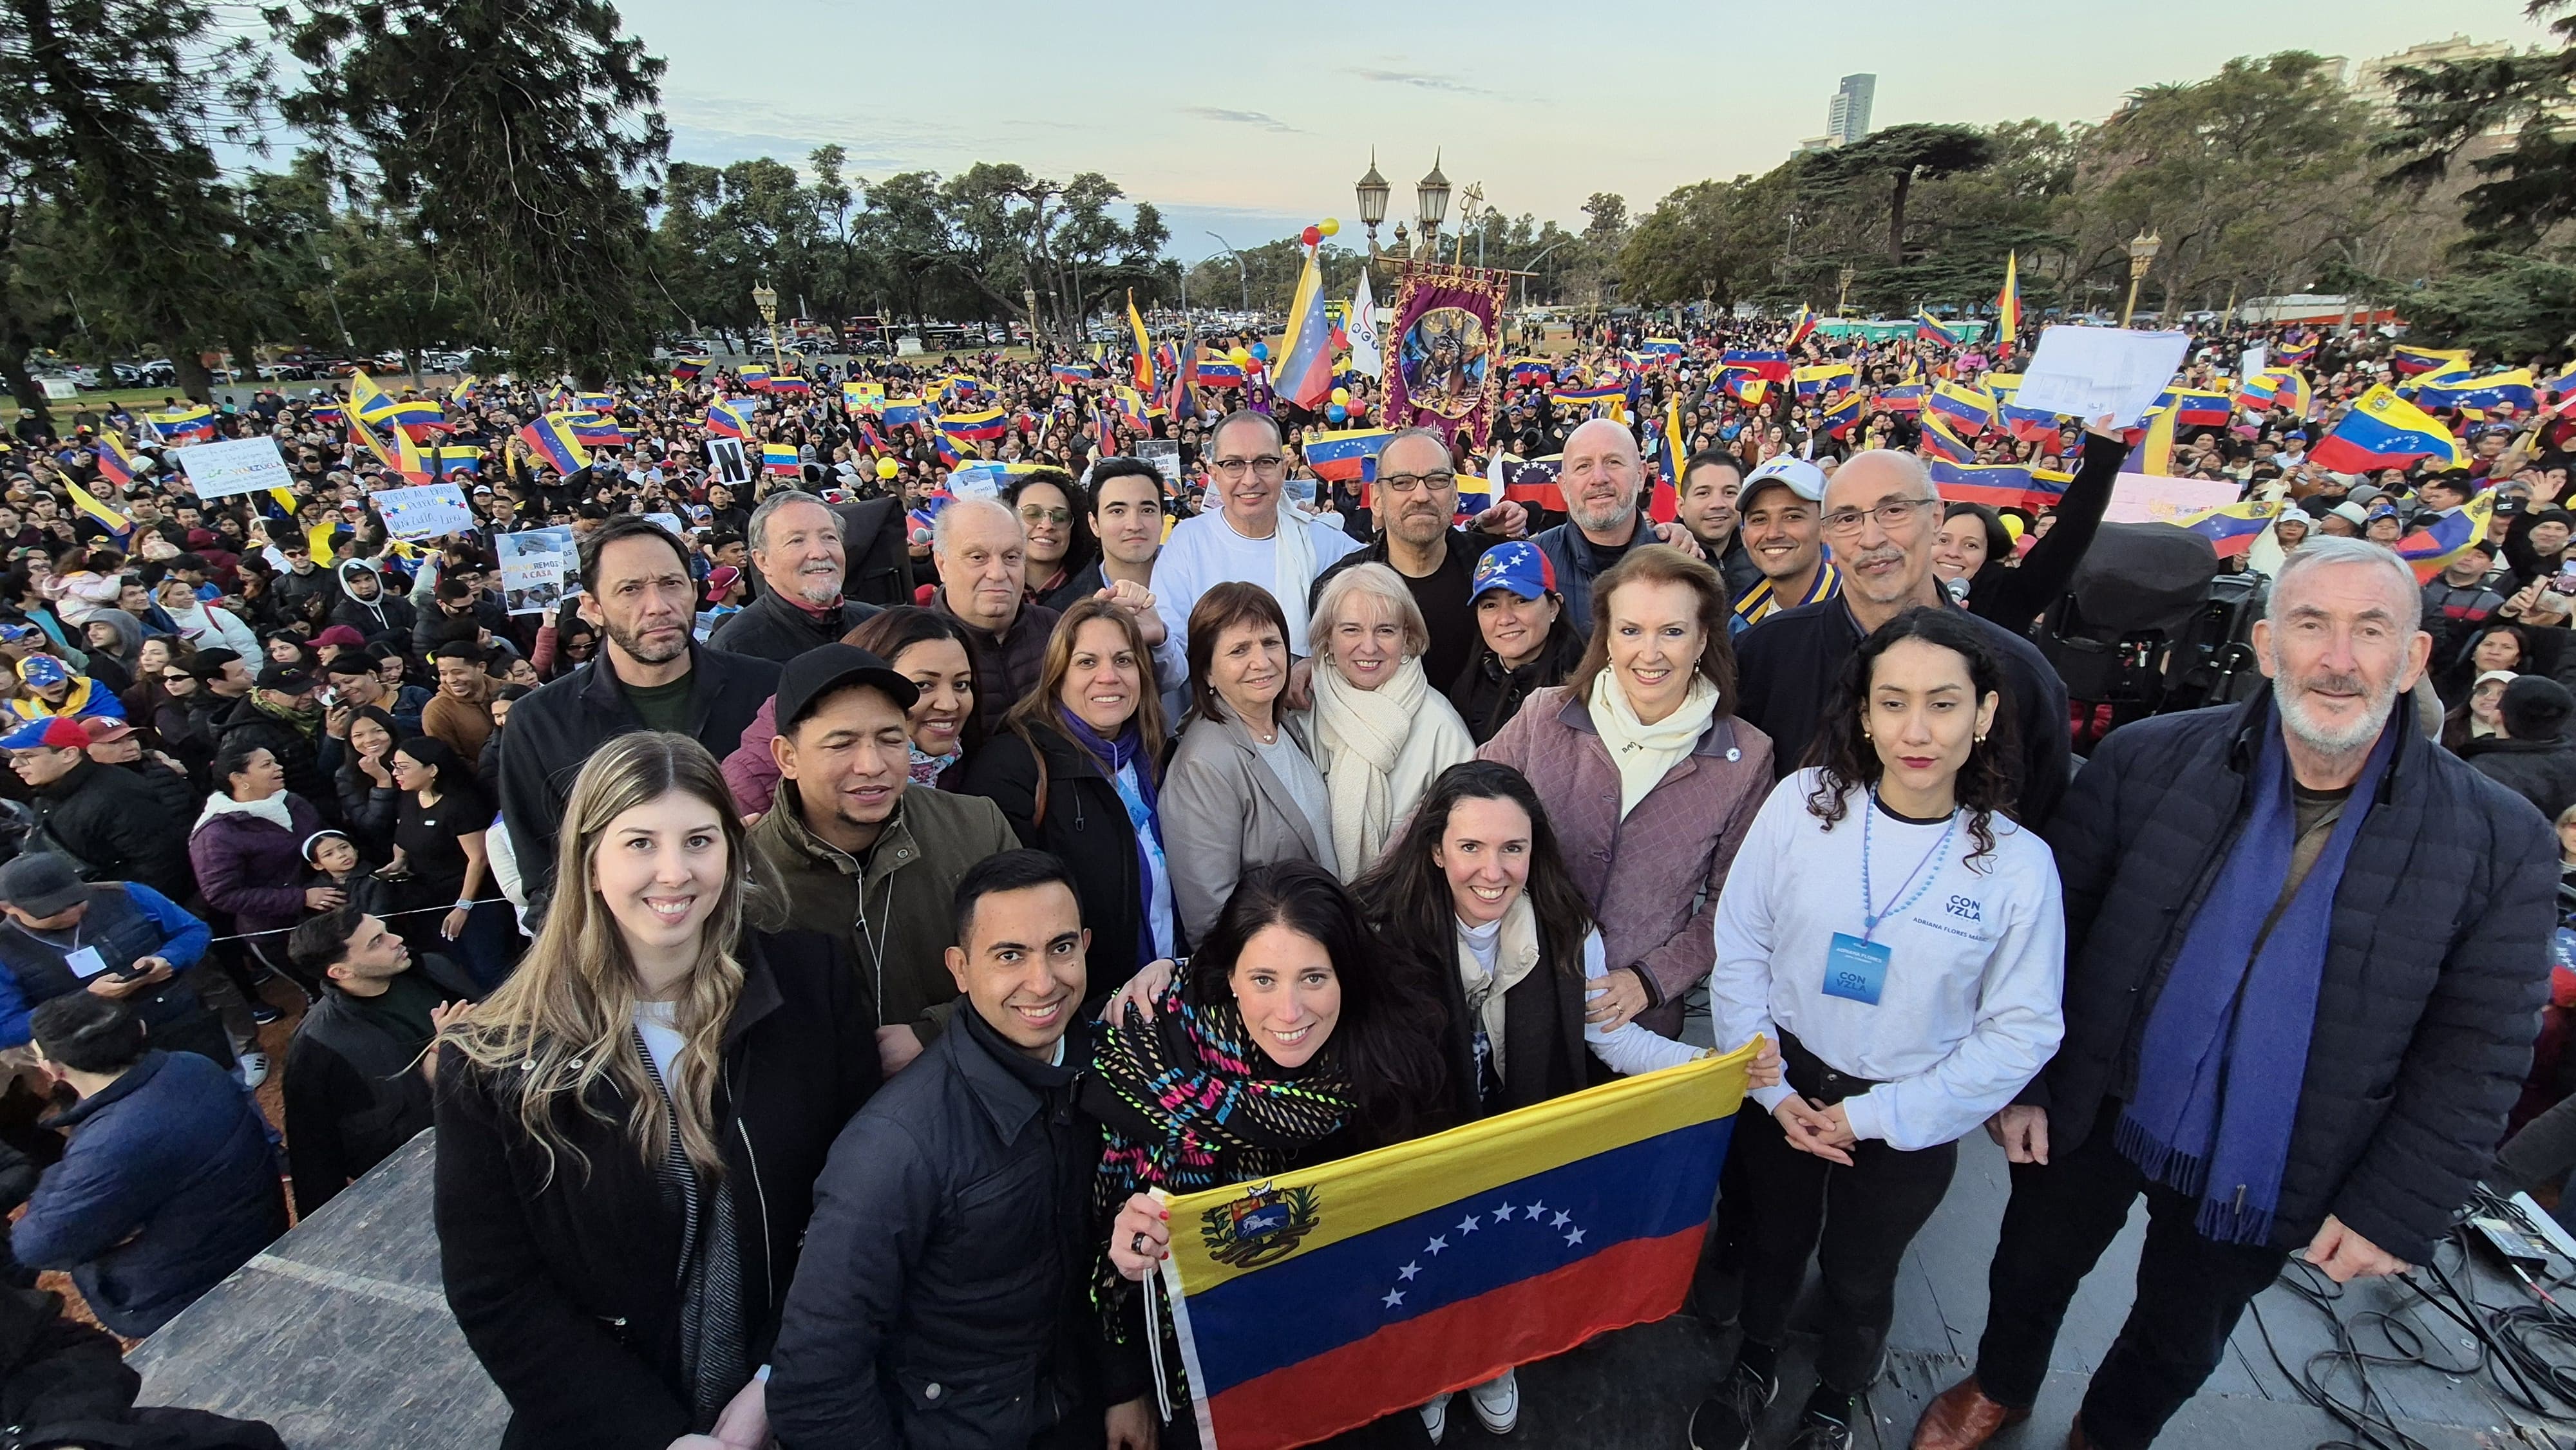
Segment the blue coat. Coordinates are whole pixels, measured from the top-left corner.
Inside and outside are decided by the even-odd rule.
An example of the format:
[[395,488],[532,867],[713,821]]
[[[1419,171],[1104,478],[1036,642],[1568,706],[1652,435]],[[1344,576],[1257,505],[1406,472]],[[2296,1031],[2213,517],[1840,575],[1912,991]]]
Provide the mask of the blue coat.
[[105,1327],[130,1337],[150,1334],[281,1235],[288,1226],[278,1164],[264,1121],[250,1095],[222,1068],[196,1054],[151,1051],[105,1090],[47,1121],[70,1134],[65,1154],[41,1179],[12,1235],[11,1248],[30,1267],[67,1270]]

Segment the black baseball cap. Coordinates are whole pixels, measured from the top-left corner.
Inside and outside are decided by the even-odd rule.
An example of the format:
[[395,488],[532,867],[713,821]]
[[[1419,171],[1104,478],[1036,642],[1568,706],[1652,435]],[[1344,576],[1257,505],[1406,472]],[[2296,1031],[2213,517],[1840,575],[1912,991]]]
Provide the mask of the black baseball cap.
[[242,655],[227,648],[217,647],[199,651],[189,660],[190,672],[202,679],[213,679],[219,677],[225,664],[243,659]]
[[782,733],[792,730],[816,703],[842,687],[862,684],[883,691],[906,713],[918,699],[918,688],[876,655],[854,645],[836,642],[809,650],[790,660],[782,670],[776,697],[776,728]]
[[256,685],[260,688],[288,694],[302,694],[314,688],[315,683],[311,674],[298,666],[272,662],[261,670],[256,678]]

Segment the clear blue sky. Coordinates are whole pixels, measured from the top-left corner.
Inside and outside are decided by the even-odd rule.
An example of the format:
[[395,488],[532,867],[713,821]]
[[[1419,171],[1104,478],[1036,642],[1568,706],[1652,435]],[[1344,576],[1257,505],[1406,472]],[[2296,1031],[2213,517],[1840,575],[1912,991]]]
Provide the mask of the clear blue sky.
[[1823,132],[1827,101],[1844,73],[1877,73],[1876,126],[1915,121],[2100,120],[2135,86],[2200,79],[2232,57],[2300,47],[2361,60],[2455,33],[2528,45],[2545,39],[2517,0],[2258,4],[2197,0],[2117,4],[2007,0],[1979,7],[1861,0],[1830,6],[1643,0],[1620,6],[1507,0],[1434,8],[1438,26],[1403,20],[1385,3],[1139,6],[1117,13],[1017,0],[962,6],[767,0],[712,10],[696,0],[620,0],[626,23],[671,64],[663,89],[677,158],[716,164],[766,154],[799,163],[814,146],[837,141],[861,178],[920,168],[951,174],[979,160],[1016,161],[1053,177],[1097,169],[1165,212],[1175,255],[1192,261],[1218,250],[1207,230],[1249,247],[1331,214],[1358,236],[1351,185],[1376,151],[1401,217],[1437,146],[1456,187],[1480,180],[1494,206],[1580,226],[1579,204],[1593,191],[1619,191],[1638,212],[1678,185],[1770,169],[1802,138]]

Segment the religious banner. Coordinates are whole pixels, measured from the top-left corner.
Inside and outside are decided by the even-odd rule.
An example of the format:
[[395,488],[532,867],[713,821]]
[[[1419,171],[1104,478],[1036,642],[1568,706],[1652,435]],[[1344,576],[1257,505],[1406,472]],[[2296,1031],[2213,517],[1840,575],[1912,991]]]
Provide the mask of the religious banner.
[[1452,439],[1464,432],[1472,449],[1486,448],[1501,390],[1501,319],[1509,294],[1509,272],[1429,263],[1408,267],[1385,330],[1383,386],[1386,396],[1383,420],[1389,427],[1427,426]]

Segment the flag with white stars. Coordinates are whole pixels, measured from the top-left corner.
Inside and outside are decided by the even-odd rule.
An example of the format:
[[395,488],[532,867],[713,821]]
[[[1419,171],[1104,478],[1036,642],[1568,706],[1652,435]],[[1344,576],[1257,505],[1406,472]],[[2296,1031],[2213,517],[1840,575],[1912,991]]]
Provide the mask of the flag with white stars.
[[1214,1450],[1306,1445],[1625,1326],[1661,1318],[1678,1309],[1695,1269],[1751,1055],[1749,1050],[1605,1085],[1395,1147],[1265,1180],[1170,1200],[1172,1255],[1163,1272],[1203,1441]]

